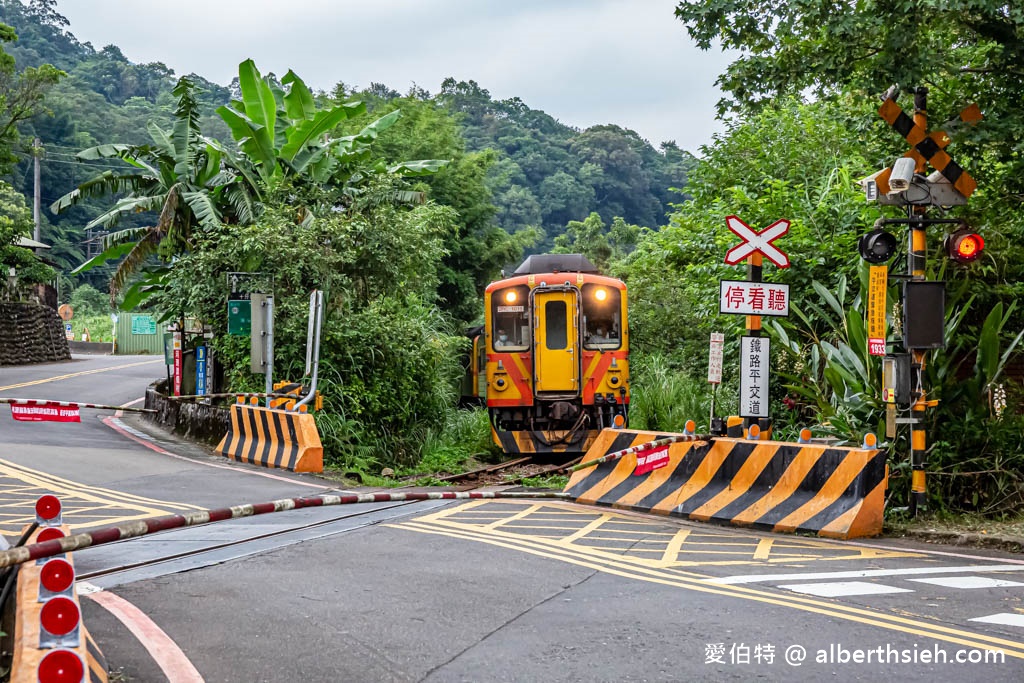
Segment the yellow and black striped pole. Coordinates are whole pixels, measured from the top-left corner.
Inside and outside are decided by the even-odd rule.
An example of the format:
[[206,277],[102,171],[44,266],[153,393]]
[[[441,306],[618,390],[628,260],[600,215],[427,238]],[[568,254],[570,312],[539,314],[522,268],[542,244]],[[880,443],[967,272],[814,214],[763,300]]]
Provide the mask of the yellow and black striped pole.
[[[927,394],[924,384],[924,373],[926,361],[926,350],[911,349],[913,366],[918,381],[911,409],[911,464],[912,474],[909,510],[912,517],[927,507],[926,467],[927,463],[925,420],[927,405]],[[926,207],[908,207],[909,228],[908,263],[908,273],[913,281],[922,281],[926,279],[925,273],[927,249],[925,215]],[[914,100],[914,124],[922,130],[927,130],[927,87],[916,88]],[[925,173],[927,161],[919,156],[916,160],[916,172]]]

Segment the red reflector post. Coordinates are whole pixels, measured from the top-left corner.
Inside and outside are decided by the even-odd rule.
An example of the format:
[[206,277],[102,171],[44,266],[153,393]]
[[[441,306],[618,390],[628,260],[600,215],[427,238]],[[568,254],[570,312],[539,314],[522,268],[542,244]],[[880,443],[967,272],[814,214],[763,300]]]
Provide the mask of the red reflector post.
[[59,649],[49,652],[40,662],[38,672],[38,679],[40,683],[80,683],[84,676],[84,665],[80,657],[74,652],[67,650]]
[[50,559],[42,568],[40,572],[40,582],[45,589],[53,593],[62,593],[67,590],[73,585],[75,577],[74,569],[70,563],[62,559]]
[[40,612],[40,619],[43,629],[54,636],[64,636],[70,633],[78,626],[80,619],[79,609],[75,602],[67,597],[59,596],[48,600],[43,606]]
[[38,520],[42,523],[51,523],[59,519],[62,507],[59,499],[53,495],[48,494],[39,498],[36,503],[35,508]]
[[36,543],[42,543],[47,541],[56,540],[64,537],[65,535],[61,529],[57,527],[48,527],[40,531],[36,539]]

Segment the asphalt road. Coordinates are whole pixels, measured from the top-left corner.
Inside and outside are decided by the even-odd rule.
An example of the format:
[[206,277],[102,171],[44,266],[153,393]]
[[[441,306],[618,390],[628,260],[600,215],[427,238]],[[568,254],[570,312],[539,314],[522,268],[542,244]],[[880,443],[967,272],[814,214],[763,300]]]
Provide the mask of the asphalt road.
[[[916,544],[890,539],[856,543],[760,533],[548,501],[477,501],[460,504],[426,503],[306,510],[171,532],[79,552],[75,564],[90,594],[82,598],[85,620],[121,681],[723,681],[1024,680],[1024,556]],[[54,486],[74,499],[66,521],[87,526],[156,509],[217,506],[317,493],[324,480],[233,465],[201,448],[179,442],[128,417],[115,424],[150,433],[133,439],[85,411],[82,424],[15,423],[0,405],[0,481],[11,491]],[[0,395],[120,403],[136,400],[164,368],[143,358],[88,358],[67,364],[0,370]],[[28,493],[7,494],[0,521],[13,526]],[[78,372],[91,373],[12,389],[7,387]],[[146,621],[118,618],[127,604]]]

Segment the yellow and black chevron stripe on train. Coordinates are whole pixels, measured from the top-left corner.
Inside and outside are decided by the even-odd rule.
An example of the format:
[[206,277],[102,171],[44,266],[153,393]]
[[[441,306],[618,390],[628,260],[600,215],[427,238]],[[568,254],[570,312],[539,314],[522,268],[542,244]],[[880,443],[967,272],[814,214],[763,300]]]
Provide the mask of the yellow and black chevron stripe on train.
[[[574,473],[565,490],[580,502],[786,532],[800,531],[841,538],[877,535],[881,530],[887,476],[885,453],[877,450],[737,439],[721,437],[709,442],[676,443],[669,446],[669,465],[643,476],[633,476],[637,458],[633,454]],[[648,433],[607,430],[598,439],[584,458],[589,460],[664,436]]]
[[545,454],[581,453],[587,451],[598,436],[598,432],[594,430],[580,430],[576,432],[562,431],[535,433],[524,431],[497,431],[492,428],[492,436],[505,453]]
[[323,449],[313,416],[309,414],[270,409],[236,403],[231,406],[229,429],[216,450],[232,459],[266,467],[286,469],[297,472],[323,472]]

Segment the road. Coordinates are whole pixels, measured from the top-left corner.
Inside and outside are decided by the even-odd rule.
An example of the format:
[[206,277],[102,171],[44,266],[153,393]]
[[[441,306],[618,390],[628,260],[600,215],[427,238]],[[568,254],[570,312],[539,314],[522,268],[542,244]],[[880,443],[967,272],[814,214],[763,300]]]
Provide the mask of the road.
[[[1021,681],[1024,675],[1024,556],[911,543],[898,539],[846,542],[747,531],[553,501],[499,501],[354,506],[296,511],[170,532],[77,552],[85,619],[120,681],[584,681],[819,680]],[[25,521],[31,498],[51,486],[69,502],[66,521],[79,528],[148,514],[315,494],[335,485],[322,479],[236,465],[149,428],[139,419],[84,414],[82,424],[15,423],[0,406],[0,473],[6,534]],[[127,404],[141,396],[147,383],[163,373],[159,359],[94,357],[65,364],[0,369],[0,395]]]

